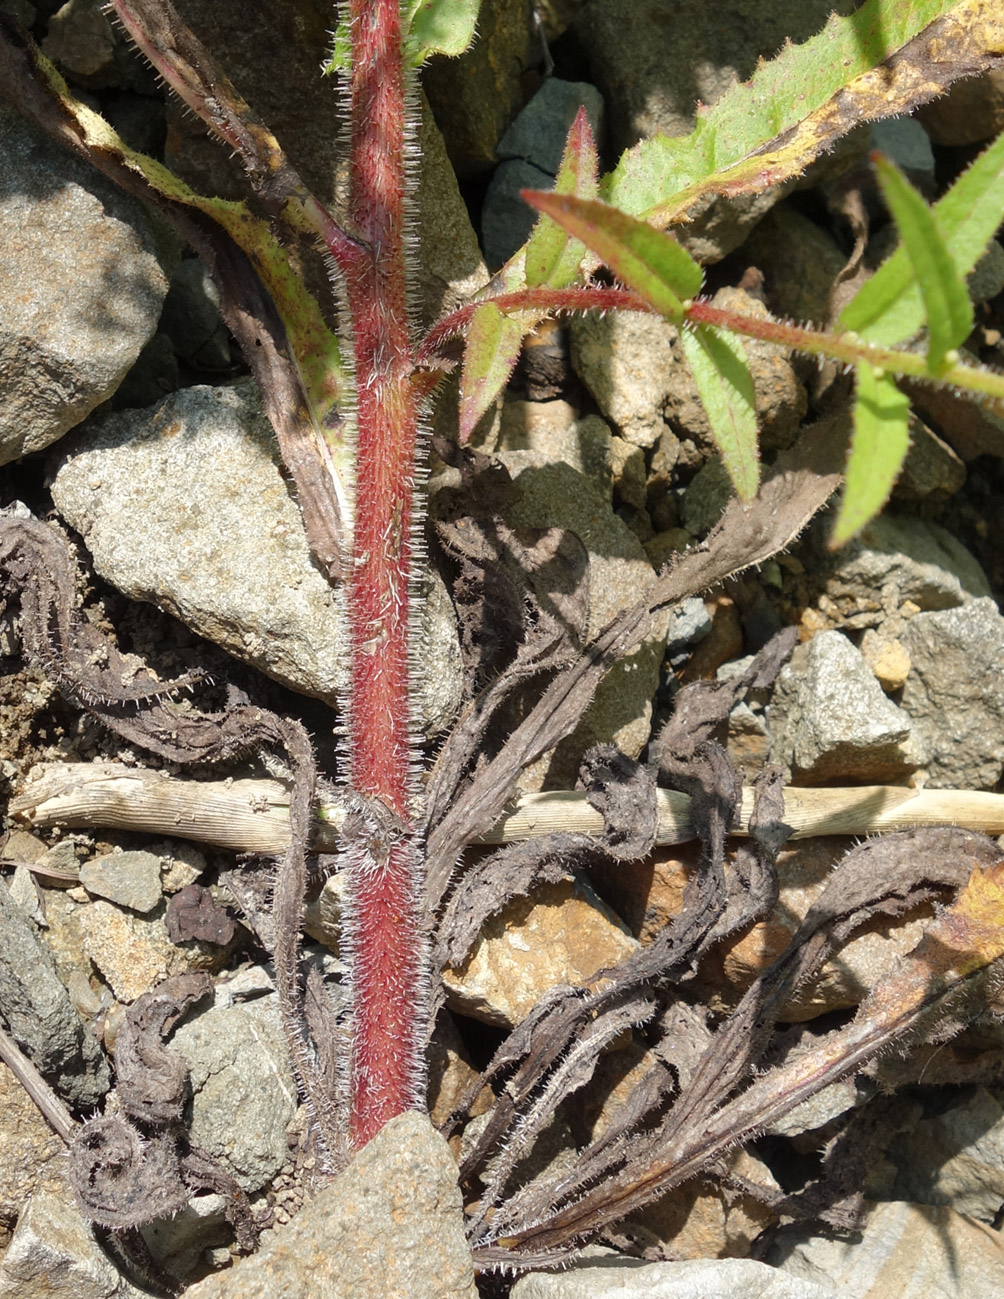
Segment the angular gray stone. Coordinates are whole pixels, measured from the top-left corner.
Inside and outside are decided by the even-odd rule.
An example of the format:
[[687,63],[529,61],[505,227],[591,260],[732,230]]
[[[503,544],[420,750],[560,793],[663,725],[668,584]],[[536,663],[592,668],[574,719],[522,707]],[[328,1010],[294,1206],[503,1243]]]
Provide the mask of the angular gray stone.
[[9,1033],[61,1095],[72,1104],[82,1108],[96,1105],[110,1084],[108,1064],[95,1038],[89,1033],[71,1003],[68,992],[58,978],[51,954],[36,936],[35,929],[11,897],[7,885],[0,880],[0,1009]]
[[147,1299],[146,1293],[132,1286],[121,1274],[109,1256],[97,1244],[90,1224],[83,1218],[73,1192],[65,1185],[59,1190],[42,1190],[34,1194],[19,1219],[10,1244],[0,1264],[0,1299]]
[[87,862],[80,868],[80,882],[89,892],[136,911],[146,913],[155,909],[162,900],[161,872],[160,859],[152,853],[141,851],[130,851],[110,855]]
[[910,718],[886,697],[859,650],[839,631],[822,631],[808,645],[800,646],[779,675],[770,711],[773,761],[790,767],[801,783],[839,779],[881,782],[905,774],[916,765],[904,745],[910,734]]
[[511,1291],[511,1299],[832,1299],[833,1291],[827,1286],[789,1276],[766,1264],[746,1259],[703,1260],[651,1263],[616,1255],[606,1255],[575,1261],[566,1271],[529,1273],[519,1279]]
[[886,1156],[898,1169],[893,1194],[895,1198],[928,1204],[944,1204],[961,1213],[993,1223],[1004,1201],[1004,1110],[998,1097],[981,1087],[945,1110],[921,1121],[897,1137],[886,1151]]
[[595,86],[585,82],[571,82],[553,76],[546,79],[499,140],[496,151],[499,157],[505,159],[522,158],[532,162],[553,177],[557,174],[569,130],[580,107],[585,107],[594,136],[599,138],[602,127],[603,101]]
[[902,708],[910,717],[918,761],[927,769],[931,787],[993,789],[1004,771],[1004,678],[1001,667],[1004,657],[1004,621],[993,599],[980,599],[956,608],[918,614],[907,624],[900,637],[912,664],[901,697]]
[[[282,683],[334,703],[346,666],[344,629],[336,595],[311,562],[300,513],[281,474],[275,440],[253,385],[244,383],[231,388],[194,387],[180,391],[148,410],[115,412],[92,420],[58,463],[51,488],[58,510],[83,536],[99,573],[129,597],[156,603],[198,632]],[[456,630],[447,601],[424,600],[427,677],[435,698],[424,720],[430,733],[443,727],[456,712],[462,688]]]
[[286,1131],[296,1112],[297,1097],[287,1049],[280,1026],[276,999],[268,996],[247,1004],[216,1007],[190,1018],[177,1029],[169,1045],[188,1060],[192,1093],[191,1135],[195,1143],[224,1164],[245,1190],[252,1194],[267,1184],[281,1168],[289,1155]]
[[410,1112],[391,1121],[357,1156],[347,1170],[299,1212],[293,1221],[266,1240],[258,1254],[185,1290],[186,1299],[391,1299],[476,1299],[477,1291],[465,1235],[456,1166],[447,1145],[424,1116]]
[[830,1287],[834,1299],[859,1299],[863,1296],[886,1296],[890,1299],[999,1299],[1004,1271],[1004,1240],[1000,1232],[949,1209],[897,1201],[866,1204],[867,1216],[862,1235],[847,1240],[815,1235],[801,1240],[779,1239],[767,1258],[791,1278]]
[[[895,607],[908,599],[924,611],[951,608],[991,594],[989,584],[978,562],[962,544],[941,526],[911,515],[884,513],[864,527],[857,538],[839,551],[827,581],[827,590],[834,598],[846,595],[874,602],[878,593],[883,592],[883,603]],[[822,540],[824,528],[816,533]]]
[[113,393],[155,329],[167,287],[149,222],[140,206],[85,164],[50,142],[4,106],[0,110],[0,259],[0,300],[4,305],[0,325],[0,465],[51,444]]

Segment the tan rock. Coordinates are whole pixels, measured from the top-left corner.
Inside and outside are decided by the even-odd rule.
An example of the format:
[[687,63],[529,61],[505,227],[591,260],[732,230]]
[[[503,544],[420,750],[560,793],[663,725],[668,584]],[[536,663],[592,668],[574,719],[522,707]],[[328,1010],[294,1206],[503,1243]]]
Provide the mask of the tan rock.
[[791,1275],[825,1284],[839,1294],[851,1294],[866,1299],[929,1299],[933,1296],[956,1296],[968,1299],[998,1299],[1004,1270],[1004,1242],[1000,1232],[946,1208],[893,1201],[869,1204],[862,1235],[838,1239],[817,1236],[770,1254],[769,1260]]
[[97,967],[119,1001],[129,1004],[168,976],[189,970],[211,968],[220,962],[226,949],[193,942],[180,946],[173,944],[168,936],[162,908],[159,913],[148,917],[139,917],[101,899],[79,908],[75,918],[84,950]]
[[869,628],[864,633],[860,647],[862,654],[883,688],[888,694],[902,688],[910,672],[911,664],[910,657],[900,639],[883,637],[873,629]]
[[599,970],[626,959],[638,946],[621,921],[595,895],[570,881],[542,885],[514,900],[487,923],[464,965],[444,970],[448,1005],[455,1011],[492,1024],[510,1028],[524,1018],[548,990],[560,984],[585,986]]
[[0,1127],[0,1247],[6,1246],[12,1228],[29,1198],[39,1188],[49,1188],[59,1183],[65,1168],[65,1146],[48,1125],[20,1083],[5,1065],[0,1064],[0,1110],[4,1117]]

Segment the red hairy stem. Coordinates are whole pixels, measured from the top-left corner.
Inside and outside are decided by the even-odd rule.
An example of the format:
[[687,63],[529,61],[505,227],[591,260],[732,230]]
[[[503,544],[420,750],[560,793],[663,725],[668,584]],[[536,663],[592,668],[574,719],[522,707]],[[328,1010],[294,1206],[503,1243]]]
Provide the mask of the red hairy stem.
[[350,1136],[355,1148],[363,1146],[392,1117],[419,1103],[421,1071],[420,1000],[424,965],[417,850],[408,833],[412,824],[409,689],[409,582],[411,562],[414,463],[418,414],[411,382],[413,359],[408,329],[405,253],[405,71],[401,54],[399,0],[349,0],[353,60],[350,85],[351,226],[363,245],[346,268],[345,283],[353,328],[358,430],[354,554],[349,596],[351,683],[349,694],[349,778],[354,789],[385,804],[403,828],[398,836],[364,839],[349,850],[351,898],[348,938],[352,956],[353,1006]]

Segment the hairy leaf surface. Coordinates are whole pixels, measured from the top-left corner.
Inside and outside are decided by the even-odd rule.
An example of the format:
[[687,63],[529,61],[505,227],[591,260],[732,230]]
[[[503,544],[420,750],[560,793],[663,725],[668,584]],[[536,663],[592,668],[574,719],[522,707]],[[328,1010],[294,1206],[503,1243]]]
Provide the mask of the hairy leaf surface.
[[[998,227],[1004,210],[1004,138],[1003,134],[977,158],[933,208],[937,223],[950,251],[956,271],[963,276],[972,270]],[[923,326],[925,318],[924,302],[913,266],[905,246],[896,249],[877,271],[858,291],[841,313],[838,323],[842,329],[854,331],[867,341],[890,346],[908,339]]]
[[939,228],[936,215],[893,163],[876,154],[873,159],[883,196],[894,218],[917,281],[924,307],[928,332],[928,367],[932,374],[939,374],[948,351],[962,343],[973,328],[973,309],[965,286]]
[[602,202],[546,192],[525,190],[522,197],[585,243],[628,285],[656,310],[675,323],[682,322],[684,311],[683,302],[699,292],[703,277],[702,269],[676,239]]
[[736,84],[710,108],[699,109],[696,128],[687,136],[671,138],[662,135],[643,141],[625,154],[604,188],[605,196],[622,208],[662,226],[682,218],[698,199],[710,193],[755,193],[801,173],[805,167],[857,124],[903,113],[940,94],[958,77],[972,75],[993,64],[1004,45],[1004,11],[981,0],[917,0],[907,5],[898,0],[869,0],[849,17],[831,16],[821,33],[800,45],[787,44],[776,58],[760,65],[751,80]]
[[466,443],[478,421],[506,383],[518,359],[524,333],[524,326],[519,319],[507,317],[491,302],[485,302],[478,307],[473,316],[467,337],[460,383],[459,429],[461,443]]
[[758,434],[753,383],[741,340],[736,336],[722,334],[705,326],[681,330],[680,339],[711,426],[713,436],[740,501],[749,502],[755,496],[759,482]]
[[851,448],[846,470],[845,491],[831,537],[831,546],[835,547],[843,544],[852,537],[882,509],[889,497],[909,448],[909,399],[900,390],[891,376],[885,375],[865,361],[857,366],[857,388]]
[[[542,216],[535,227],[526,247],[525,268],[525,282],[528,287],[546,286],[560,288],[572,283],[577,275],[586,249],[581,240],[571,236],[548,216]],[[553,193],[591,199],[595,197],[598,189],[597,150],[584,106],[579,110],[570,128]]]

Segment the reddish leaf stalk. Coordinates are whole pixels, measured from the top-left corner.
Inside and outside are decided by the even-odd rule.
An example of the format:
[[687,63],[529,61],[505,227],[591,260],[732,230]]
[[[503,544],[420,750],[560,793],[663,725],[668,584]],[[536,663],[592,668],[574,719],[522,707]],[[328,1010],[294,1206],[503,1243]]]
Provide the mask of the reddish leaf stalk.
[[410,379],[414,363],[408,329],[404,228],[406,111],[398,0],[351,0],[352,68],[350,87],[351,224],[364,245],[345,268],[345,284],[352,322],[357,398],[357,498],[353,567],[348,595],[352,661],[348,727],[349,780],[357,792],[383,802],[403,825],[402,833],[390,841],[371,837],[349,849],[354,1022],[350,1132],[353,1147],[362,1147],[389,1119],[418,1103],[421,1051],[419,1010],[424,962],[417,889],[417,850],[410,837],[412,792],[409,693],[409,584],[412,555],[413,489],[418,410]]

